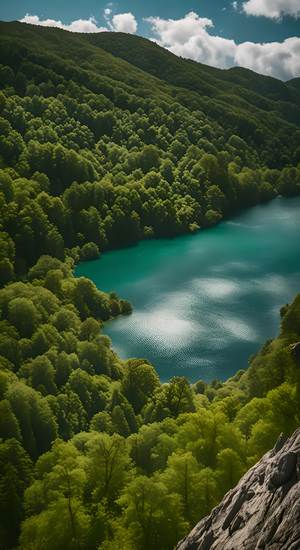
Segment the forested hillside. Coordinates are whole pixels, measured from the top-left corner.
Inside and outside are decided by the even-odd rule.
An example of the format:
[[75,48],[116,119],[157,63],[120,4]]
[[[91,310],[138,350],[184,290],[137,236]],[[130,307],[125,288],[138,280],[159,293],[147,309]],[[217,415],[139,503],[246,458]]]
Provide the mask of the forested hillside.
[[171,549],[199,518],[208,513],[245,470],[271,446],[281,431],[291,433],[299,423],[299,366],[289,346],[300,340],[300,298],[282,310],[282,332],[278,339],[268,343],[252,362],[248,370],[225,383],[197,384],[192,387],[181,377],[161,385],[154,367],[144,359],[120,360],[101,331],[103,321],[132,311],[129,303],[112,292],[105,295],[89,279],[73,277],[74,262],[95,258],[107,249],[132,244],[143,238],[173,236],[211,226],[241,208],[267,201],[279,194],[289,196],[300,193],[299,92],[296,81],[286,84],[242,70],[222,71],[179,59],[144,39],[109,33],[92,37],[14,23],[0,23],[0,127],[0,366],[0,548],[58,550],[69,549],[134,550]]

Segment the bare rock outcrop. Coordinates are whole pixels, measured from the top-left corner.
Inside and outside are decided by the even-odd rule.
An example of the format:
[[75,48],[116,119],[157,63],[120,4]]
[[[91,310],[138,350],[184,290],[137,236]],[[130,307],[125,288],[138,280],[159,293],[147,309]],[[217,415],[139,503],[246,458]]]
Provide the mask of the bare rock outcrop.
[[208,517],[202,519],[184,540],[178,544],[176,550],[300,550],[300,428],[288,439],[280,436],[273,450],[269,452],[253,467],[244,475],[237,486],[226,494],[222,501],[211,513]]

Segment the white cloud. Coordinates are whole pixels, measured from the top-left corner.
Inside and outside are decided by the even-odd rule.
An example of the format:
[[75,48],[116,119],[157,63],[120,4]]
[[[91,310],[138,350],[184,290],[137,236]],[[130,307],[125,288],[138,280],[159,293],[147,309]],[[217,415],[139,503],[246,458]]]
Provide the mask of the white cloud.
[[93,33],[107,31],[108,29],[104,27],[98,27],[96,20],[92,17],[88,19],[81,19],[75,20],[68,25],[64,24],[59,20],[49,19],[42,20],[38,16],[26,14],[20,21],[26,23],[34,25],[49,27],[53,27],[60,28],[65,30],[74,32]]
[[26,14],[20,21],[24,23],[41,26],[50,27],[54,27],[73,32],[91,33],[95,33],[109,31],[131,33],[135,33],[137,29],[137,21],[132,13],[128,13],[116,14],[110,19],[112,12],[112,8],[108,7],[104,11],[104,16],[107,22],[108,27],[99,26],[95,18],[91,17],[88,19],[80,19],[72,21],[70,24],[64,24],[62,21],[53,19],[40,19],[39,16],[35,15]]
[[244,11],[249,15],[260,16],[264,16],[273,19],[278,19],[285,15],[288,15],[296,18],[300,17],[300,0],[247,0],[243,5]]
[[289,38],[282,42],[259,43],[247,42],[236,44],[234,40],[226,39],[208,32],[214,25],[210,19],[200,17],[194,12],[190,12],[184,18],[176,20],[170,19],[166,20],[158,17],[148,18],[146,21],[150,22],[155,41],[177,55],[207,64],[222,68],[228,68],[234,66],[242,66],[263,74],[287,80],[300,74],[300,38],[296,37]]
[[296,37],[292,37],[280,42],[274,42],[261,44],[257,43],[247,42],[238,45],[236,50],[235,61],[237,65],[246,67],[263,74],[276,77],[283,80],[287,80],[300,75],[300,38]]
[[238,2],[235,0],[234,0],[231,5],[232,5],[233,8],[236,12],[238,9]]
[[150,17],[145,20],[152,24],[152,30],[158,34],[164,43],[174,43],[183,44],[187,42],[191,36],[194,36],[199,34],[208,27],[213,27],[213,23],[211,19],[198,17],[200,16],[194,12],[189,12],[184,18],[175,20],[171,19],[166,20],[159,17]]
[[164,20],[158,17],[148,18],[157,41],[160,45],[167,48],[176,55],[202,62],[211,65],[222,67],[227,67],[231,65],[235,50],[235,45],[234,41],[211,35],[207,32],[207,28],[213,27],[213,22],[209,19],[200,17],[194,12],[190,12],[184,18],[177,20],[170,19]]
[[133,34],[137,31],[137,22],[135,17],[132,13],[128,12],[130,13],[123,13],[117,14],[112,17],[112,20],[111,25],[113,30],[117,32],[121,32]]
[[109,2],[106,6],[103,11],[104,18],[109,24],[113,11],[113,3],[111,2]]

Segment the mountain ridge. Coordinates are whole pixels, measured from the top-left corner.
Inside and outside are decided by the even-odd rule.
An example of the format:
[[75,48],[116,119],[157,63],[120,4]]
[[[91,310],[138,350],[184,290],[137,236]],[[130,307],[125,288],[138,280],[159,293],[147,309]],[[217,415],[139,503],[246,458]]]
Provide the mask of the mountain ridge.
[[[72,65],[75,78],[80,82],[89,80],[82,74],[87,71],[108,80],[108,84],[119,82],[131,93],[144,97],[155,98],[159,96],[166,101],[176,101],[190,110],[202,111],[225,129],[229,128],[235,133],[257,147],[264,141],[270,141],[270,153],[276,147],[279,153],[277,160],[283,154],[281,144],[274,145],[274,140],[284,143],[285,139],[281,135],[287,131],[290,140],[297,142],[295,133],[300,124],[300,93],[294,84],[290,86],[278,80],[253,73],[247,69],[235,68],[223,70],[200,64],[194,61],[182,59],[147,39],[131,35],[118,33],[79,34],[55,28],[18,23],[0,23],[1,36],[0,41],[1,49],[0,62],[18,68],[18,63],[29,61],[48,67],[52,65],[56,67],[64,61],[65,66]],[[64,74],[65,67],[61,67],[59,71]],[[56,58],[51,61],[50,55]]]
[[[158,76],[157,57],[162,56],[166,62],[172,60],[179,65],[182,61],[188,68],[193,68],[197,67],[200,71],[206,71],[211,79],[223,80],[234,83],[240,75],[244,77],[254,75],[260,78],[262,83],[273,82],[278,82],[278,90],[284,92],[286,84],[290,81],[283,82],[275,77],[263,75],[247,68],[235,66],[225,69],[219,68],[193,60],[178,56],[174,54],[154,41],[148,39],[140,36],[117,32],[99,33],[85,34],[89,41],[96,45],[101,45],[101,47],[112,54],[128,61],[129,53],[134,59],[132,63],[141,68],[142,65],[147,66],[151,73]],[[150,59],[144,56],[145,50],[152,45],[152,51],[153,57]],[[124,49],[124,40],[129,46],[131,42],[134,48]]]
[[[267,105],[261,100],[260,95],[272,101],[272,108],[277,109],[276,103],[280,101],[284,103],[292,101],[300,108],[300,96],[287,84],[273,77],[262,75],[243,67],[233,67],[229,69],[220,69],[191,60],[179,57],[157,44],[142,37],[120,33],[99,33],[85,36],[89,42],[99,46],[115,56],[127,61],[141,69],[175,86],[181,87],[210,97],[227,99],[225,94],[235,92],[254,106],[259,102],[258,106],[263,108]],[[291,123],[295,118],[295,112],[291,117]],[[300,121],[299,113],[296,112],[297,120]],[[170,64],[172,69],[170,74]],[[247,91],[245,94],[245,86]]]
[[[83,38],[86,42],[96,46],[116,57],[150,74],[177,86],[187,87],[186,81],[183,86],[183,79],[172,81],[164,78],[160,71],[160,56],[167,65],[170,60],[178,67],[183,65],[190,70],[196,68],[200,76],[204,76],[211,84],[201,84],[207,92],[211,92],[210,85],[215,85],[221,80],[228,91],[232,85],[239,87],[244,82],[251,87],[251,77],[255,76],[261,85],[261,93],[268,91],[268,84],[275,85],[276,89],[273,93],[274,99],[281,100],[291,100],[300,105],[300,97],[291,90],[288,84],[296,79],[284,82],[274,77],[264,75],[243,67],[232,67],[228,69],[221,69],[192,60],[177,56],[149,39],[140,36],[117,32],[81,33],[76,33],[53,27],[47,27],[18,22],[5,22],[1,21],[0,25],[5,28],[13,28],[33,31],[46,34],[46,32],[59,33],[79,40]],[[142,51],[142,58],[138,57]],[[268,97],[272,100],[272,94]],[[251,91],[259,91],[254,89]]]

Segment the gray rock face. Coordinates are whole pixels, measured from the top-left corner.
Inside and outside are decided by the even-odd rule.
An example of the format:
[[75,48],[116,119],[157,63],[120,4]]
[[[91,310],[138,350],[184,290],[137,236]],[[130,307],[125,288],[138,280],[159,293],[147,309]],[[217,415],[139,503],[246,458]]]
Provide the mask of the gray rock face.
[[202,519],[185,539],[178,544],[176,550],[300,550],[300,428],[289,439],[279,438],[273,450],[269,452],[253,467],[244,475],[237,486],[227,493],[219,505],[211,512],[210,516]]

